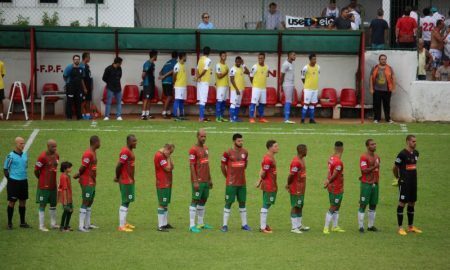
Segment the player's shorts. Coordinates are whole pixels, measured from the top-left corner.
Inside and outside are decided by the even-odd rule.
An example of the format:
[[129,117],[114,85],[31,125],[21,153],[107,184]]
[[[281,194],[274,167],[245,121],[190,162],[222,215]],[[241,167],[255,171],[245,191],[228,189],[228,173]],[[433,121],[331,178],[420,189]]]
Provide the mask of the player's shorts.
[[430,49],[429,51],[432,56],[433,61],[432,62],[432,67],[434,68],[438,68],[440,64],[442,56],[442,52],[440,50],[434,49]]
[[234,202],[237,197],[237,201],[240,202],[246,202],[246,197],[247,191],[246,186],[226,186],[225,197],[225,201],[227,204],[231,204],[234,203]]
[[240,94],[241,95],[237,95],[235,90],[231,90],[230,93],[230,104],[234,105],[236,107],[240,107],[242,99],[243,93],[244,90],[239,90]]
[[290,198],[291,206],[292,207],[302,208],[304,205],[304,195],[296,195],[290,194]]
[[46,189],[42,189],[38,188],[36,194],[36,203],[38,203],[42,205],[50,204],[52,206],[56,206],[57,202],[57,189],[51,190]]
[[85,201],[93,201],[95,197],[95,186],[87,186],[79,185],[81,186],[81,190],[82,200]]
[[411,202],[416,202],[417,200],[417,181],[415,180],[404,180],[400,179],[399,182],[399,201],[404,203]]
[[167,84],[162,84],[163,90],[163,92],[166,97],[173,96],[174,96],[174,89],[173,84],[169,84],[165,83]]
[[187,88],[185,87],[176,87],[174,88],[175,94],[175,99],[184,100],[186,100],[187,94]]
[[361,182],[360,187],[360,204],[365,205],[376,205],[378,204],[379,190],[379,185],[377,184],[370,184]]
[[266,104],[266,89],[257,88],[253,87],[252,90],[251,103],[253,104],[257,104],[261,103],[262,104]]
[[134,202],[135,198],[135,184],[119,184],[121,195],[122,204],[127,203]]
[[171,200],[171,198],[172,188],[157,188],[157,192],[158,202],[160,206],[167,207],[169,204]]
[[271,205],[275,204],[277,192],[269,192],[263,191],[263,205]]
[[69,203],[65,205],[62,205],[63,211],[67,211],[65,210],[69,211],[72,211],[73,209],[73,204],[71,203]]
[[22,181],[14,180],[9,180],[8,178],[7,183],[7,200],[12,202],[16,202],[18,200],[26,200],[29,198],[28,195],[28,181],[26,180],[20,180]]
[[288,103],[292,103],[293,99],[294,86],[283,86],[283,89],[285,97],[285,102]]
[[199,186],[198,190],[195,190],[193,184],[192,187],[192,200],[199,201],[207,201],[207,200],[209,196],[209,183],[205,182],[199,182]]
[[205,82],[198,82],[197,85],[197,99],[200,105],[204,105],[206,104],[209,90],[209,83]]
[[222,101],[226,101],[226,100],[228,96],[229,87],[225,86],[217,87],[216,97],[217,101],[221,102]]
[[148,85],[143,87],[143,93],[142,98],[145,99],[153,99],[155,95],[155,88],[154,84],[150,84]]
[[343,193],[336,194],[329,192],[329,197],[330,205],[335,206],[340,206],[343,198]]
[[86,101],[92,101],[92,91],[90,90],[88,90],[87,93],[84,93],[83,91],[83,100]]
[[0,101],[5,99],[5,96],[4,91],[5,93],[4,89],[0,89]]
[[312,104],[314,105],[318,103],[318,90],[304,89],[304,104],[307,105]]

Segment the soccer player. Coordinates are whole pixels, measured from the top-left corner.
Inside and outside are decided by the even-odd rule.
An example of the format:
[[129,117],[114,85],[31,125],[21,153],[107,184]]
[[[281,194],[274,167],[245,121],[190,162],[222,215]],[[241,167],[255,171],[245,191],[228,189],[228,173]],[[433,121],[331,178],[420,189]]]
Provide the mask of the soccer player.
[[85,51],[82,55],[82,62],[79,66],[84,69],[84,78],[83,78],[86,89],[86,91],[83,96],[83,113],[82,115],[83,119],[88,120],[92,119],[91,112],[91,106],[93,87],[93,79],[90,68],[89,64],[91,59],[90,57],[90,53]]
[[229,69],[226,63],[227,56],[226,52],[222,51],[219,55],[220,55],[220,62],[216,64],[216,85],[217,89],[216,100],[217,98],[216,107],[216,122],[229,122],[224,116],[225,107],[229,89]]
[[137,142],[135,135],[129,134],[126,139],[127,146],[123,147],[119,155],[119,160],[116,167],[116,175],[114,181],[119,183],[120,190],[121,194],[121,199],[122,203],[119,209],[119,225],[118,230],[124,232],[133,232],[135,226],[127,223],[127,216],[129,204],[135,200],[135,181],[134,177],[135,173],[135,156],[132,150],[136,148]]
[[261,165],[260,175],[260,179],[257,184],[256,187],[261,189],[263,192],[263,204],[260,213],[260,232],[265,233],[272,233],[272,230],[268,224],[267,226],[267,219],[268,211],[271,205],[275,204],[276,197],[277,193],[277,176],[275,156],[279,149],[278,143],[274,140],[268,140],[266,143],[266,147],[268,151],[264,156]]
[[323,231],[324,234],[329,234],[330,232],[329,227],[331,220],[333,221],[332,232],[346,232],[338,226],[339,211],[343,197],[344,177],[343,178],[344,167],[343,163],[341,159],[344,149],[342,141],[336,141],[334,147],[334,154],[329,158],[328,163],[328,176],[324,183],[324,188],[328,188],[329,195],[330,207],[326,214],[325,225]]
[[142,120],[153,119],[154,117],[150,115],[150,101],[154,98],[155,92],[155,62],[157,59],[158,52],[154,50],[150,50],[149,55],[150,59],[145,62],[143,66],[142,76],[143,82],[143,102],[142,113],[141,118]]
[[414,219],[414,209],[417,198],[417,170],[416,166],[419,157],[419,153],[416,149],[416,138],[413,134],[406,137],[406,148],[401,151],[397,156],[393,170],[394,177],[398,179],[399,185],[399,203],[397,209],[398,233],[403,236],[408,234],[402,227],[403,221],[403,213],[405,205],[407,203],[408,232],[417,233],[421,233],[423,231],[413,225]]
[[[213,184],[211,179],[208,156],[208,148],[205,144],[206,138],[206,132],[204,129],[200,129],[197,133],[197,142],[189,151],[190,170],[192,186],[192,201],[189,208],[190,212],[190,231],[194,233],[199,233],[201,229],[212,229],[210,225],[204,223],[205,205],[209,196],[209,190],[213,188]],[[197,214],[197,226],[195,226],[195,218]]]
[[303,231],[307,231],[311,228],[302,225],[302,211],[304,203],[304,199],[306,184],[306,169],[305,158],[307,154],[307,147],[303,144],[298,144],[297,147],[297,154],[292,160],[290,166],[290,171],[287,182],[286,188],[290,194],[291,207],[291,220],[292,226],[291,233],[301,234]]
[[294,88],[295,71],[294,67],[293,62],[296,58],[296,53],[292,51],[289,51],[287,60],[283,64],[281,68],[281,85],[282,85],[285,97],[284,114],[284,122],[288,124],[295,124],[295,122],[289,120],[291,105],[293,100]]
[[264,118],[264,107],[266,103],[266,90],[267,78],[269,69],[265,62],[265,53],[260,52],[258,56],[258,63],[253,66],[250,73],[250,80],[252,84],[252,91],[251,104],[249,110],[250,123],[255,123],[255,111],[257,104],[258,106],[259,122],[265,123],[269,122]]
[[173,73],[173,77],[175,96],[175,100],[173,104],[173,114],[176,121],[185,120],[184,115],[184,102],[186,98],[187,92],[187,75],[185,67],[186,57],[186,53],[180,52],[178,56],[179,59],[177,64],[174,66]]
[[376,207],[378,203],[379,189],[379,177],[380,159],[376,153],[376,142],[372,139],[368,139],[365,143],[368,152],[362,154],[360,158],[361,181],[360,192],[360,207],[358,213],[358,220],[359,230],[362,234],[364,231],[364,218],[366,206],[369,205],[368,216],[368,231],[376,232],[378,230],[374,225],[376,213]]
[[57,188],[57,181],[56,177],[59,160],[59,156],[57,152],[57,144],[55,140],[51,139],[47,141],[47,150],[42,152],[39,156],[35,165],[34,173],[38,180],[38,185],[36,197],[36,201],[39,205],[39,230],[46,232],[50,231],[44,226],[45,214],[45,208],[47,204],[50,204],[49,213],[50,211],[51,227],[53,229],[58,229],[59,227],[56,223]]
[[173,99],[174,95],[173,74],[174,67],[177,63],[178,52],[174,50],[171,54],[172,58],[165,63],[161,70],[159,74],[159,79],[163,81],[162,82],[163,92],[166,98],[164,104],[162,115],[165,118],[169,118],[171,114],[169,107],[170,104]]
[[301,78],[304,85],[304,106],[303,104],[301,123],[304,123],[309,108],[310,122],[311,124],[315,124],[314,115],[315,107],[318,102],[318,96],[319,80],[320,68],[317,63],[316,54],[309,54],[309,64],[305,65],[301,72],[302,76]]
[[199,103],[199,122],[210,122],[205,116],[205,108],[207,100],[209,90],[209,86],[211,75],[211,60],[209,57],[210,51],[210,47],[203,47],[203,56],[201,56],[198,62],[195,79],[197,83],[197,99]]
[[154,161],[156,180],[156,184],[158,200],[159,206],[157,210],[158,216],[158,226],[157,230],[161,232],[166,232],[170,229],[174,228],[169,224],[167,219],[168,215],[168,206],[170,202],[171,198],[172,188],[172,173],[174,166],[171,156],[175,148],[174,144],[165,144],[163,148],[159,149],[154,156]]
[[97,164],[96,151],[101,147],[100,138],[95,135],[90,137],[90,146],[83,154],[81,161],[81,165],[78,172],[74,177],[74,179],[79,179],[80,187],[81,187],[82,203],[80,208],[79,219],[79,225],[78,230],[81,232],[87,232],[91,229],[96,229],[99,227],[91,223],[92,204],[94,202],[96,186]]
[[244,74],[248,74],[250,73],[248,69],[244,64],[243,59],[238,55],[235,60],[235,64],[230,70],[230,81],[231,85],[230,98],[230,122],[242,122],[242,120],[238,118],[240,105],[241,105],[242,97],[245,87],[245,81]]
[[226,179],[225,206],[223,216],[223,225],[221,229],[222,232],[228,232],[228,222],[231,211],[231,206],[234,202],[236,198],[239,204],[239,210],[241,218],[242,230],[249,231],[251,230],[247,223],[246,198],[246,192],[247,194],[245,172],[248,162],[248,151],[243,146],[243,135],[237,133],[232,136],[233,142],[233,147],[224,152],[222,157],[221,168],[222,173]]
[[72,163],[66,161],[61,163],[60,169],[61,173],[60,177],[60,181],[58,189],[58,198],[63,207],[63,212],[61,220],[60,230],[63,232],[73,231],[72,230],[69,225],[71,217],[73,211],[72,192],[70,174],[72,170]]

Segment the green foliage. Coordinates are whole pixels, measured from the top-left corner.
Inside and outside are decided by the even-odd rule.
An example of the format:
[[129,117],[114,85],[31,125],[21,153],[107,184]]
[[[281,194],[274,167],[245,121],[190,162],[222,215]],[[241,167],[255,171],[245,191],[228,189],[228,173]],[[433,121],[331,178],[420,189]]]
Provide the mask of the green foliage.
[[0,25],[4,25],[3,24],[5,20],[3,17],[4,11],[2,10],[0,10]]
[[72,21],[70,24],[71,27],[80,27],[80,24],[79,20],[75,20],[77,21]]
[[16,21],[11,24],[15,25],[24,26],[28,26],[29,24],[30,17],[29,19],[29,17],[25,17],[19,14],[17,17]]
[[59,24],[59,17],[58,12],[55,11],[51,16],[46,12],[45,11],[42,17],[42,25],[47,26],[58,26]]
[[95,22],[93,17],[88,17],[87,23],[87,27],[95,27]]

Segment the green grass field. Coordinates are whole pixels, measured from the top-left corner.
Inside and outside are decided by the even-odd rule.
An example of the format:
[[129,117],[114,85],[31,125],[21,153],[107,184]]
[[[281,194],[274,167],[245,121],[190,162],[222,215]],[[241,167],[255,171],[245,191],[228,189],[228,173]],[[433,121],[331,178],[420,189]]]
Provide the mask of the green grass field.
[[[218,123],[200,124],[194,121],[182,123],[169,122],[118,121],[100,122],[94,127],[90,122],[34,121],[24,126],[24,122],[0,122],[0,153],[2,160],[12,148],[14,136],[28,137],[35,128],[40,130],[29,151],[29,169],[30,197],[27,214],[28,221],[34,228],[30,230],[19,229],[17,207],[14,216],[15,227],[13,231],[6,231],[6,189],[0,195],[0,269],[232,269],[448,269],[450,261],[448,254],[450,246],[450,212],[448,152],[450,154],[450,124],[365,125],[351,124],[287,125],[276,123],[261,125]],[[80,164],[82,152],[88,147],[89,136],[100,135],[102,145],[98,152],[97,192],[92,215],[93,222],[102,228],[86,234],[77,232],[67,233],[52,231],[45,233],[39,231],[35,192],[36,180],[33,174],[34,163],[39,153],[45,149],[47,140],[53,137],[57,142],[61,161],[70,160],[76,172]],[[425,231],[420,235],[408,234],[405,238],[396,234],[397,189],[391,186],[393,163],[397,154],[404,146],[405,136],[409,133],[416,134],[420,156],[418,167],[419,177],[418,201],[416,207],[415,224]],[[234,132],[242,132],[249,153],[247,211],[252,232],[241,231],[237,204],[233,205],[228,234],[220,232],[224,201],[224,179],[220,171],[220,157],[224,150],[231,145],[231,137]],[[188,232],[189,216],[188,210],[191,194],[188,161],[188,150],[196,141],[195,132],[201,125],[206,128],[214,188],[207,203],[205,221],[215,228],[195,235]],[[376,224],[381,232],[360,234],[357,229],[357,216],[359,189],[359,155],[365,150],[364,141],[370,137],[376,140],[381,161],[380,202],[378,206]],[[120,149],[125,143],[125,136],[132,132],[139,138],[136,152],[136,202],[129,207],[128,220],[137,227],[133,233],[122,233],[117,231],[120,198],[117,184],[113,182],[115,167]],[[345,192],[340,214],[340,224],[347,233],[323,235],[322,231],[325,214],[328,208],[328,193],[321,187],[327,172],[327,161],[336,140],[344,141]],[[290,161],[295,154],[295,146],[301,142],[308,145],[307,168],[308,174],[303,223],[311,227],[311,231],[300,235],[290,233],[290,207],[288,193],[284,190]],[[173,142],[177,146],[173,155],[175,164],[172,202],[169,208],[169,221],[176,229],[167,233],[157,233],[157,205],[153,159],[154,152],[166,142]],[[267,140],[273,138],[279,142],[280,151],[277,157],[279,191],[276,204],[269,211],[268,222],[274,230],[273,235],[265,235],[258,232],[262,192],[254,187]],[[73,181],[75,212],[71,222],[72,227],[77,227],[80,199],[79,185]],[[62,211],[58,205],[58,220]]]

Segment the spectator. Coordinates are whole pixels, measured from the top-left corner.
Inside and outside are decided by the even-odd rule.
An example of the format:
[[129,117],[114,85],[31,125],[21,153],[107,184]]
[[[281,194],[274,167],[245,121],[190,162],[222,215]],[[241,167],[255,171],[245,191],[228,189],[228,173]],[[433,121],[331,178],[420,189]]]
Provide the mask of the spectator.
[[84,69],[84,78],[83,78],[86,89],[86,93],[83,96],[83,103],[84,101],[83,107],[82,118],[86,120],[88,120],[92,119],[91,113],[91,107],[93,87],[93,78],[91,73],[89,64],[91,59],[90,54],[89,52],[84,52],[82,55],[82,63],[81,61],[80,67]]
[[438,68],[435,75],[437,81],[450,81],[450,59],[446,56],[444,56],[442,60],[443,60],[443,65]]
[[348,8],[342,8],[340,14],[340,16],[334,20],[335,21],[331,24],[330,24],[329,28],[333,28],[333,27],[339,30],[347,30],[351,29],[351,21],[349,17],[349,13]]
[[273,2],[269,4],[269,8],[264,14],[263,20],[262,22],[258,22],[257,27],[257,29],[276,30],[281,30],[285,29],[285,24],[283,16],[279,10],[277,10],[277,4]]
[[164,64],[159,74],[159,79],[162,80],[163,93],[166,98],[163,108],[162,115],[165,118],[169,118],[171,114],[169,107],[170,104],[173,99],[174,95],[173,75],[173,71],[175,66],[177,63],[178,54],[177,51],[173,51],[171,55],[172,58]]
[[416,5],[417,6],[413,6],[411,11],[410,13],[410,17],[413,18],[416,22],[417,25],[419,23],[418,18],[419,18],[418,14],[417,10],[418,12],[418,6]]
[[384,13],[383,8],[382,10],[381,8],[377,10],[377,18],[372,20],[370,24],[370,29],[371,45],[372,49],[379,50],[385,49],[385,38],[387,34],[389,27],[387,22],[383,19]]
[[201,19],[202,17],[202,22],[198,25],[198,29],[214,29],[215,27],[213,23],[209,22],[210,17],[208,13],[204,12],[206,13],[203,13]]
[[4,85],[4,81],[3,79],[6,74],[6,70],[3,62],[1,60],[0,63],[0,120],[2,120],[4,119],[3,114],[3,109],[4,111],[3,105],[3,101],[5,97]]
[[424,45],[427,50],[430,50],[431,38],[431,33],[436,24],[436,20],[431,16],[431,12],[429,8],[424,8],[423,11],[424,16],[420,21],[420,26],[422,37],[424,41]]
[[347,6],[349,7],[353,10],[355,10],[359,15],[363,17],[365,16],[365,12],[364,7],[360,4],[359,4],[357,0],[350,0],[350,4]]
[[448,17],[445,21],[445,23],[444,21],[445,25],[447,28],[450,27],[450,8],[448,12]]
[[142,97],[143,103],[141,118],[143,120],[153,119],[154,118],[150,113],[150,105],[151,101],[155,96],[155,63],[157,59],[158,52],[155,50],[151,50],[149,53],[149,59],[144,63],[143,68],[142,74],[141,76],[143,80],[143,93]]
[[329,5],[325,8],[322,11],[321,16],[324,17],[328,17],[337,18],[339,15],[339,9],[336,4],[336,0],[330,0]]
[[28,198],[28,188],[27,173],[28,161],[27,152],[24,151],[25,145],[25,140],[18,136],[15,140],[15,149],[8,154],[4,163],[4,174],[7,180],[7,193],[8,205],[7,209],[8,223],[7,227],[9,230],[13,230],[12,220],[16,201],[19,200],[20,228],[32,228],[25,222],[26,205],[26,201]]
[[435,27],[432,32],[431,37],[430,53],[433,57],[432,72],[432,77],[434,81],[436,77],[435,75],[436,71],[440,64],[442,57],[442,51],[444,48],[444,38],[442,34],[441,33],[444,27],[444,23],[443,20],[438,20]]
[[432,61],[432,56],[424,46],[424,41],[423,39],[419,39],[418,46],[418,70],[417,79],[420,80],[426,80],[426,71],[431,63]]
[[394,123],[390,117],[390,105],[391,95],[395,90],[395,81],[394,72],[391,66],[387,65],[387,56],[382,53],[379,57],[379,64],[372,68],[371,72],[370,85],[370,91],[373,96],[374,123],[378,123],[381,119],[381,104],[383,104],[385,119],[388,123]]
[[447,28],[446,37],[445,35],[444,42],[445,46],[444,49],[444,53],[449,59],[450,57],[450,25],[448,25]]
[[80,55],[73,55],[73,63],[67,66],[64,71],[63,76],[66,83],[66,118],[71,121],[72,117],[72,111],[73,105],[75,108],[76,115],[78,120],[82,119],[81,106],[83,94],[87,94],[86,87],[84,83],[84,68],[80,64]]
[[435,7],[432,7],[430,10],[432,14],[432,16],[435,20],[436,21],[441,20],[445,20],[445,16],[444,16],[437,11],[439,10]]
[[352,25],[352,30],[359,30],[361,25],[361,17],[359,13],[356,10],[349,6],[348,8],[349,12],[349,14],[353,22]]
[[121,84],[122,71],[121,66],[123,59],[117,56],[114,60],[113,64],[105,68],[104,75],[103,73],[102,80],[106,83],[107,93],[107,98],[105,112],[105,121],[109,120],[110,114],[111,104],[114,96],[115,97],[117,106],[116,111],[116,116],[118,121],[122,121],[121,112],[121,103],[122,99]]
[[417,29],[417,24],[415,20],[409,16],[409,15],[411,11],[411,7],[406,7],[404,12],[404,16],[400,18],[397,20],[396,29],[396,43],[397,41],[399,47],[402,48],[415,48],[416,43],[415,41],[415,37]]

